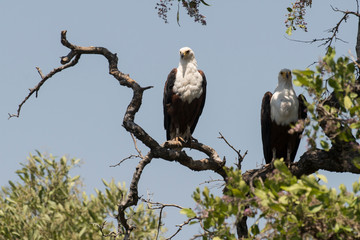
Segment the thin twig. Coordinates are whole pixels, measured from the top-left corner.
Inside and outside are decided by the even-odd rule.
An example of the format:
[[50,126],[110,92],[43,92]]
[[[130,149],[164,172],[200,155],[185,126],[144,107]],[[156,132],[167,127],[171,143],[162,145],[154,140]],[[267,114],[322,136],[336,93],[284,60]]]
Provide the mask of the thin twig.
[[28,95],[25,98],[20,104],[18,107],[17,113],[15,114],[7,114],[9,115],[9,119],[13,117],[19,117],[20,113],[22,107],[29,98],[36,92],[36,97],[37,95],[37,93],[40,89],[43,84],[54,75],[59,72],[65,69],[76,65],[78,62],[80,58],[80,55],[76,55],[75,59],[68,63],[60,67],[54,69],[49,73],[45,76],[43,76],[41,72],[38,71],[42,79],[34,88],[28,90],[30,90],[30,91]]
[[134,146],[140,157],[143,158],[143,156],[137,145],[136,138],[135,138],[133,133],[130,133],[131,136],[134,144]]
[[207,184],[215,182],[223,182],[224,184],[224,180],[220,179],[210,179],[212,180],[208,180],[201,183],[199,185]]
[[[289,38],[286,36],[284,36],[286,39],[290,41],[303,43],[312,44],[318,42],[324,42],[320,44],[319,43],[318,47],[325,45],[331,40],[331,37],[322,38],[309,40],[305,40],[293,39]],[[340,41],[344,43],[348,43],[348,42],[340,38],[336,37],[335,36],[335,40]],[[330,32],[331,30],[332,29],[328,30]]]
[[220,135],[221,136],[217,138],[222,139],[223,139],[227,145],[237,153],[238,157],[238,163],[236,165],[238,169],[241,169],[241,166],[242,162],[247,154],[249,152],[247,151],[243,154],[245,155],[241,155],[241,150],[236,150],[227,140],[222,134],[223,133],[219,132]]
[[291,39],[285,36],[286,39],[296,42],[309,43],[311,44],[317,42],[324,42],[319,45],[320,46],[326,46],[327,51],[331,46],[333,42],[338,40],[347,43],[347,42],[337,37],[338,31],[339,33],[339,28],[342,23],[348,19],[349,15],[353,15],[359,17],[360,19],[358,0],[356,0],[357,2],[357,12],[349,11],[344,11],[339,9],[332,6],[331,7],[333,11],[343,13],[342,17],[334,27],[328,30],[329,33],[332,33],[331,36],[324,38],[309,40],[306,41],[302,40],[297,40]]
[[123,159],[118,163],[113,165],[110,165],[110,167],[115,167],[120,165],[125,161],[129,159],[139,158],[143,158],[141,156],[137,155],[130,155],[130,156]]
[[102,224],[102,225],[97,224],[93,224],[98,227],[100,232],[101,232],[102,236],[106,238],[109,237],[113,237],[114,239],[121,234],[123,233],[120,232],[116,233],[112,231],[110,233],[106,234],[103,232],[105,231],[103,231],[106,224],[106,222],[105,220]]
[[166,239],[166,240],[170,240],[174,237],[181,231],[184,226],[189,224],[192,220],[198,219],[197,217],[193,217],[191,218],[190,218],[186,221],[183,223],[179,225],[177,225],[178,229],[177,230],[173,235]]
[[156,207],[148,206],[149,208],[154,209],[160,209],[158,224],[156,237],[155,240],[157,240],[160,232],[162,215],[163,211],[165,207],[173,207],[181,209],[183,209],[184,208],[180,206],[175,204],[165,204],[158,202],[151,202],[150,200],[144,199],[142,197],[142,201],[147,203],[149,205],[156,205]]

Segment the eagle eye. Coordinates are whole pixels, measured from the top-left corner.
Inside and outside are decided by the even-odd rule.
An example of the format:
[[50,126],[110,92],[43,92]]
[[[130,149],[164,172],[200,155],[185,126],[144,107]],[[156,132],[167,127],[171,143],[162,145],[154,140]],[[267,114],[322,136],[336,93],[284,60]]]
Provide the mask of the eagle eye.
[[188,50],[187,49],[186,54],[189,54],[190,52],[190,50]]

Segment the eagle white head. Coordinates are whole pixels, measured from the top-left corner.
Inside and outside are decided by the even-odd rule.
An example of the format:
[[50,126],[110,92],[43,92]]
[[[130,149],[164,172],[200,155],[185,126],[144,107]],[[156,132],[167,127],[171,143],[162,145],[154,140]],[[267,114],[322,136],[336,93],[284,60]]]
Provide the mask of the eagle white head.
[[279,73],[278,78],[278,84],[281,85],[292,86],[292,75],[291,70],[284,68],[286,69],[282,69]]
[[189,63],[193,63],[196,67],[197,63],[195,57],[195,55],[192,49],[188,47],[184,47],[180,49],[180,63],[184,65],[187,65]]

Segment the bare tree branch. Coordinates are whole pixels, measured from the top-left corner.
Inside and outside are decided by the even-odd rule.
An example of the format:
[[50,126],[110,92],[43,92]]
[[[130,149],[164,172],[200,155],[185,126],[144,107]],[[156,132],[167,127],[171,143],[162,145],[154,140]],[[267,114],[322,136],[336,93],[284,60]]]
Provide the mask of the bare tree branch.
[[[353,161],[356,159],[360,158],[360,154],[358,145],[348,144],[349,145],[344,145],[339,148],[336,144],[328,151],[323,150],[319,149],[311,150],[306,151],[300,158],[300,160],[291,164],[289,168],[293,175],[300,177],[303,175],[307,175],[317,172],[315,171],[323,170],[331,172],[336,172],[340,173],[347,172],[356,174],[360,174],[360,169],[356,167]],[[273,171],[271,164],[266,164],[262,168],[249,170],[244,173],[243,176],[244,181],[249,184],[255,174],[262,179],[266,179],[267,175]]]
[[190,218],[183,223],[179,225],[177,225],[178,229],[177,230],[173,235],[166,239],[166,240],[170,240],[178,234],[182,229],[185,225],[187,225],[193,220],[197,219],[197,217],[194,217]]
[[[154,209],[160,209],[158,225],[157,232],[155,239],[156,240],[157,240],[160,232],[162,216],[163,211],[165,207],[174,207],[179,209],[183,209],[184,208],[180,206],[175,204],[165,204],[157,202],[152,202],[149,200],[143,199],[141,200],[147,203],[149,208]],[[175,233],[174,237],[176,235]],[[178,230],[177,232],[179,232]]]
[[[326,45],[330,40],[332,41],[334,40],[336,41],[338,40],[345,43],[349,43],[344,40],[335,36],[333,40],[330,39],[332,38],[330,37],[321,38],[317,38],[310,40],[302,40],[287,38],[289,37],[285,36],[286,39],[290,41],[303,43],[312,44],[318,42],[322,43],[318,45],[318,47]],[[329,31],[331,31],[330,29]]]
[[248,152],[247,150],[242,156],[241,154],[241,150],[236,150],[227,140],[221,133],[222,132],[219,132],[220,136],[221,137],[217,137],[224,140],[227,145],[237,153],[238,157],[238,163],[236,165],[238,169],[241,169],[241,165],[244,159]]
[[131,132],[131,136],[133,140],[134,146],[140,157],[141,158],[143,158],[143,156],[137,145],[136,139],[135,138],[133,134]]
[[29,98],[36,92],[36,98],[38,94],[38,92],[43,84],[54,75],[59,72],[65,69],[73,66],[76,65],[80,58],[80,55],[76,55],[75,59],[72,61],[60,67],[56,68],[50,72],[50,73],[45,76],[44,77],[40,69],[41,68],[37,68],[40,75],[42,79],[34,88],[28,90],[30,91],[30,92],[20,104],[18,107],[17,113],[15,114],[7,114],[9,115],[9,119],[13,117],[19,117],[21,110],[22,107]]
[[328,45],[326,46],[327,50],[330,46],[331,47],[333,41],[338,39],[337,36],[338,31],[339,33],[339,28],[342,22],[346,22],[349,16],[350,15],[354,15],[358,17],[360,17],[360,14],[356,12],[350,11],[344,11],[337,8],[334,8],[332,5],[331,7],[335,12],[339,12],[343,13],[343,15],[342,17],[336,25],[336,26],[327,31],[330,33],[332,33],[332,35],[324,41],[324,43],[320,45]]
[[131,155],[123,159],[118,163],[113,165],[110,165],[110,167],[116,167],[122,164],[124,161],[135,158],[141,158],[141,156],[137,155]]
[[100,232],[101,232],[102,236],[106,238],[107,237],[111,237],[115,239],[116,239],[116,238],[119,234],[120,233],[113,232],[107,233],[109,234],[104,233],[104,228],[106,224],[106,222],[105,220],[102,224],[102,225],[97,224],[93,224],[98,227]]
[[124,239],[130,239],[130,234],[134,227],[129,225],[125,216],[125,212],[128,207],[137,205],[139,199],[138,192],[138,183],[140,179],[142,172],[146,166],[146,165],[150,163],[153,158],[153,157],[150,151],[141,161],[140,161],[133,175],[133,178],[131,182],[129,192],[126,198],[119,204],[118,209],[118,214],[116,217],[118,221],[125,229],[126,230]]
[[[344,22],[346,22],[350,15],[352,15],[356,16],[360,19],[360,15],[358,11],[357,12],[349,11],[344,11],[337,8],[335,8],[331,6],[331,7],[335,12],[339,12],[343,13],[343,15],[336,25],[332,28],[327,31],[332,34],[331,35],[331,36],[323,38],[316,39],[310,40],[304,41],[306,40],[296,40],[285,37],[286,38],[291,41],[306,43],[310,43],[311,44],[317,42],[323,42],[318,46],[326,46],[326,49],[329,49],[332,45],[334,41],[338,40],[346,43],[348,43],[337,36],[339,32],[340,25]],[[360,50],[360,48],[357,47],[356,50],[357,54]],[[360,43],[357,43],[358,47]],[[357,6],[358,8],[358,3]]]

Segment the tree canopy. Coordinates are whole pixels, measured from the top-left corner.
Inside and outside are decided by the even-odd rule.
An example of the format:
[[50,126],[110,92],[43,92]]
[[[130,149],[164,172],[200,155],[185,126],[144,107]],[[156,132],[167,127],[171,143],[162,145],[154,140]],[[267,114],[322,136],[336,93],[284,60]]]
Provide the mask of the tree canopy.
[[[88,239],[102,239],[106,236],[114,238],[118,235],[117,231],[123,229],[117,227],[113,220],[116,213],[116,206],[127,194],[125,184],[117,183],[112,179],[110,182],[102,180],[106,188],[104,192],[95,189],[96,194],[88,194],[82,190],[82,182],[79,175],[72,177],[69,172],[75,167],[79,167],[79,159],[68,159],[64,157],[57,159],[52,156],[45,156],[39,153],[36,155],[30,155],[26,164],[16,172],[19,178],[17,182],[9,181],[9,187],[2,187],[0,194],[0,239]],[[157,228],[158,219],[152,210],[141,204],[135,208],[129,208],[125,213],[138,228],[132,231],[131,238],[136,239],[154,239],[158,230],[163,232],[162,228]]]

